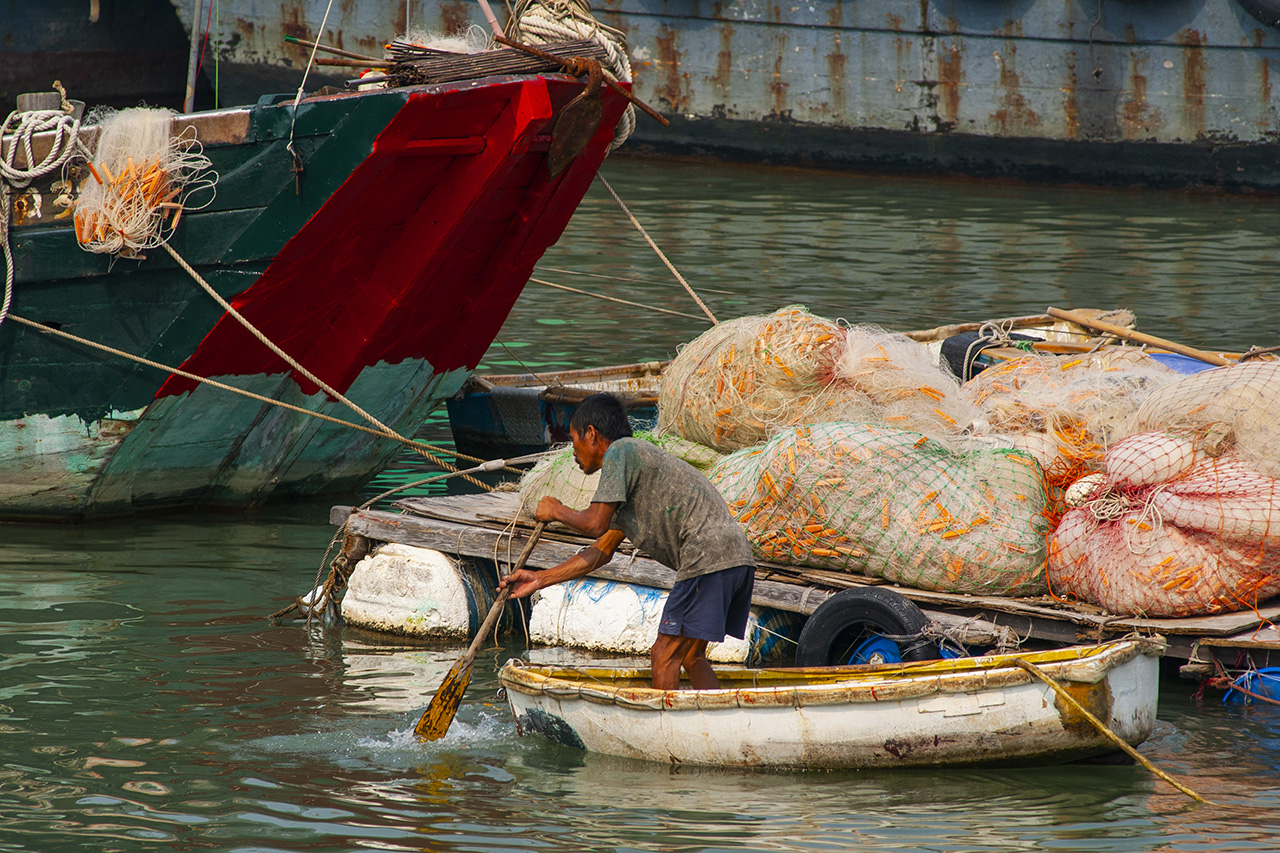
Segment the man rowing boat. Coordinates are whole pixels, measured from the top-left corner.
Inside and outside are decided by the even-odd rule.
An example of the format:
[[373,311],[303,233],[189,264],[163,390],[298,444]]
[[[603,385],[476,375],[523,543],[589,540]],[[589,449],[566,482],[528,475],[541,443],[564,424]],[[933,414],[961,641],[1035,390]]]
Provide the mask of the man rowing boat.
[[600,483],[589,507],[578,512],[550,496],[541,499],[534,514],[540,522],[559,522],[584,535],[597,537],[595,543],[559,565],[543,571],[517,570],[501,582],[501,587],[511,586],[513,598],[522,598],[546,586],[584,576],[608,562],[624,538],[677,573],[665,607],[651,655],[654,688],[666,690],[677,689],[682,666],[695,689],[715,689],[720,685],[705,655],[708,642],[744,636],[753,587],[754,561],[747,539],[718,492],[702,474],[682,460],[649,443],[634,438],[623,405],[610,394],[592,394],[576,407],[569,426],[575,461],[586,474],[601,471]]

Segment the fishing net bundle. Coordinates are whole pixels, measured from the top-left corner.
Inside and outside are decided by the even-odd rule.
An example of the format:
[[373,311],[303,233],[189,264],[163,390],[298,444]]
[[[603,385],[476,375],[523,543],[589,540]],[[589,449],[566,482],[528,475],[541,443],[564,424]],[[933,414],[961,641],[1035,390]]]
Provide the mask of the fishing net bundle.
[[1081,479],[1068,493],[1069,503],[1079,504],[1064,516],[1052,540],[1048,578],[1055,595],[1083,598],[1116,614],[1176,617],[1251,609],[1280,589],[1280,435],[1280,362],[1258,362],[1196,373],[1152,393],[1126,424],[1126,435],[1106,452],[1103,473]]
[[[572,446],[564,445],[559,451],[541,460],[520,478],[521,514],[532,517],[539,501],[546,496],[555,497],[571,509],[584,510],[591,502],[599,483],[599,473],[585,475],[574,460]],[[716,464],[723,456],[710,449],[676,437],[640,431],[633,437],[650,442],[704,472]]]
[[429,28],[409,27],[403,37],[393,40],[393,44],[399,43],[408,46],[452,53],[473,54],[492,49],[493,45],[489,31],[478,25],[472,24],[450,33],[445,33]]
[[866,325],[849,328],[793,305],[769,315],[751,316],[721,323],[683,347],[663,374],[659,402],[659,432],[674,434],[725,453],[751,447],[794,425],[822,422],[883,422],[937,436],[956,433],[968,426],[975,411],[962,395],[956,378],[934,366],[927,348],[903,336]]
[[1035,457],[1045,471],[1055,509],[1050,516],[1055,520],[1066,510],[1060,501],[1065,488],[1086,474],[1101,471],[1103,455],[1117,433],[1152,391],[1178,379],[1178,373],[1137,348],[1113,348],[1074,357],[1030,355],[987,368],[963,385],[966,395],[980,410],[984,433],[995,435]]
[[761,446],[727,456],[709,474],[761,558],[776,562],[864,574],[923,589],[972,594],[1032,595],[1046,592],[1044,570],[1050,526],[1045,514],[1046,498],[1042,471],[1030,455],[1005,448],[989,448],[975,441],[957,451],[918,432],[887,426],[847,423],[824,423],[791,428]]
[[[173,111],[162,109],[140,108],[118,111],[102,111],[90,117],[99,129],[97,145],[90,163],[91,177],[84,180],[75,209],[74,221],[77,240],[86,251],[136,258],[142,250],[158,247],[177,224],[184,209],[198,209],[212,203],[216,178],[191,125],[176,136],[172,135]],[[198,193],[201,198],[199,205],[192,205],[192,196]]]
[[520,514],[533,518],[538,502],[544,497],[554,497],[571,509],[580,510],[586,509],[591,502],[599,483],[599,472],[589,475],[584,474],[574,459],[572,447],[565,445],[557,453],[545,457],[521,477],[519,482]]

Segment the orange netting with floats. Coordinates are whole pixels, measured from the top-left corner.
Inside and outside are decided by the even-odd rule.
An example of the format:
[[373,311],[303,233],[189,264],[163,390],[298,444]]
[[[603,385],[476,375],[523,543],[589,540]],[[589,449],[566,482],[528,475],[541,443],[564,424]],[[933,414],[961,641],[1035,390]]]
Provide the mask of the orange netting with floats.
[[1082,479],[1072,487],[1074,507],[1064,516],[1053,537],[1048,575],[1055,594],[1082,598],[1117,613],[1157,616],[1186,616],[1256,608],[1259,602],[1280,592],[1280,458],[1280,362],[1261,362],[1214,369],[1189,376],[1152,393],[1129,420],[1120,439],[1105,454],[1103,472]]
[[1005,440],[1011,446],[1030,453],[1044,468],[1050,489],[1050,516],[1056,522],[1067,509],[1062,498],[1067,486],[1084,476],[1101,470],[1103,457],[1118,431],[1152,391],[1177,379],[1179,374],[1139,349],[1112,348],[1074,356],[1029,355],[989,367],[965,384],[964,389],[983,413],[983,431]]

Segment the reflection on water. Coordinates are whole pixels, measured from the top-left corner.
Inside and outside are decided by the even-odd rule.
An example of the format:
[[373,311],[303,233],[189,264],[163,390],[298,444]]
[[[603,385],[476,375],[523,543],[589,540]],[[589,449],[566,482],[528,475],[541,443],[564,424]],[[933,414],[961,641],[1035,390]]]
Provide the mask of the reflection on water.
[[[496,668],[519,648],[485,649],[457,721],[441,742],[417,744],[412,723],[461,650],[457,645],[419,644],[269,624],[264,617],[310,587],[330,534],[326,504],[273,507],[257,518],[200,514],[82,527],[6,526],[0,568],[0,850],[216,849],[233,851],[502,850],[1018,851],[1036,849],[1107,851],[1277,849],[1271,822],[1280,771],[1280,708],[1223,706],[1213,692],[1196,701],[1192,685],[1166,682],[1159,726],[1143,752],[1222,807],[1195,806],[1136,766],[803,774],[699,770],[581,754],[536,738],[518,738],[497,692]],[[620,161],[609,164],[609,178],[716,313],[725,318],[802,301],[821,314],[905,329],[1042,311],[1047,305],[1132,307],[1146,331],[1202,346],[1235,349],[1276,343],[1273,273],[1279,262],[1271,200],[1036,188]],[[519,302],[484,364],[489,370],[551,369],[664,358],[707,326],[704,320],[645,312],[533,285]],[[594,189],[559,244],[540,266],[539,278],[696,315],[696,308],[600,190]],[[404,457],[364,495],[424,474],[420,461]],[[445,420],[435,417],[423,434],[447,441]]]

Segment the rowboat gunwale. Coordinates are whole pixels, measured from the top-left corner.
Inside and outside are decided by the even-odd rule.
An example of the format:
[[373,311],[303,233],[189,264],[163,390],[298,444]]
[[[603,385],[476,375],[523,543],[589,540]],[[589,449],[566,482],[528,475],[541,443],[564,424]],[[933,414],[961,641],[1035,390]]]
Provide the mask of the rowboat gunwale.
[[[1155,640],[1141,638],[1116,641],[1092,646],[1073,646],[1048,651],[922,662],[810,668],[717,669],[717,676],[726,687],[716,690],[684,689],[665,691],[643,686],[650,677],[647,669],[615,669],[539,667],[512,658],[498,673],[503,687],[532,696],[543,695],[564,699],[582,698],[588,702],[659,711],[702,711],[733,708],[802,707],[893,701],[1007,688],[1033,682],[1033,676],[1011,662],[1017,658],[1032,662],[1054,680],[1097,685],[1114,669],[1142,654],[1161,654],[1164,646]],[[731,686],[737,681],[751,681],[750,687]]]

